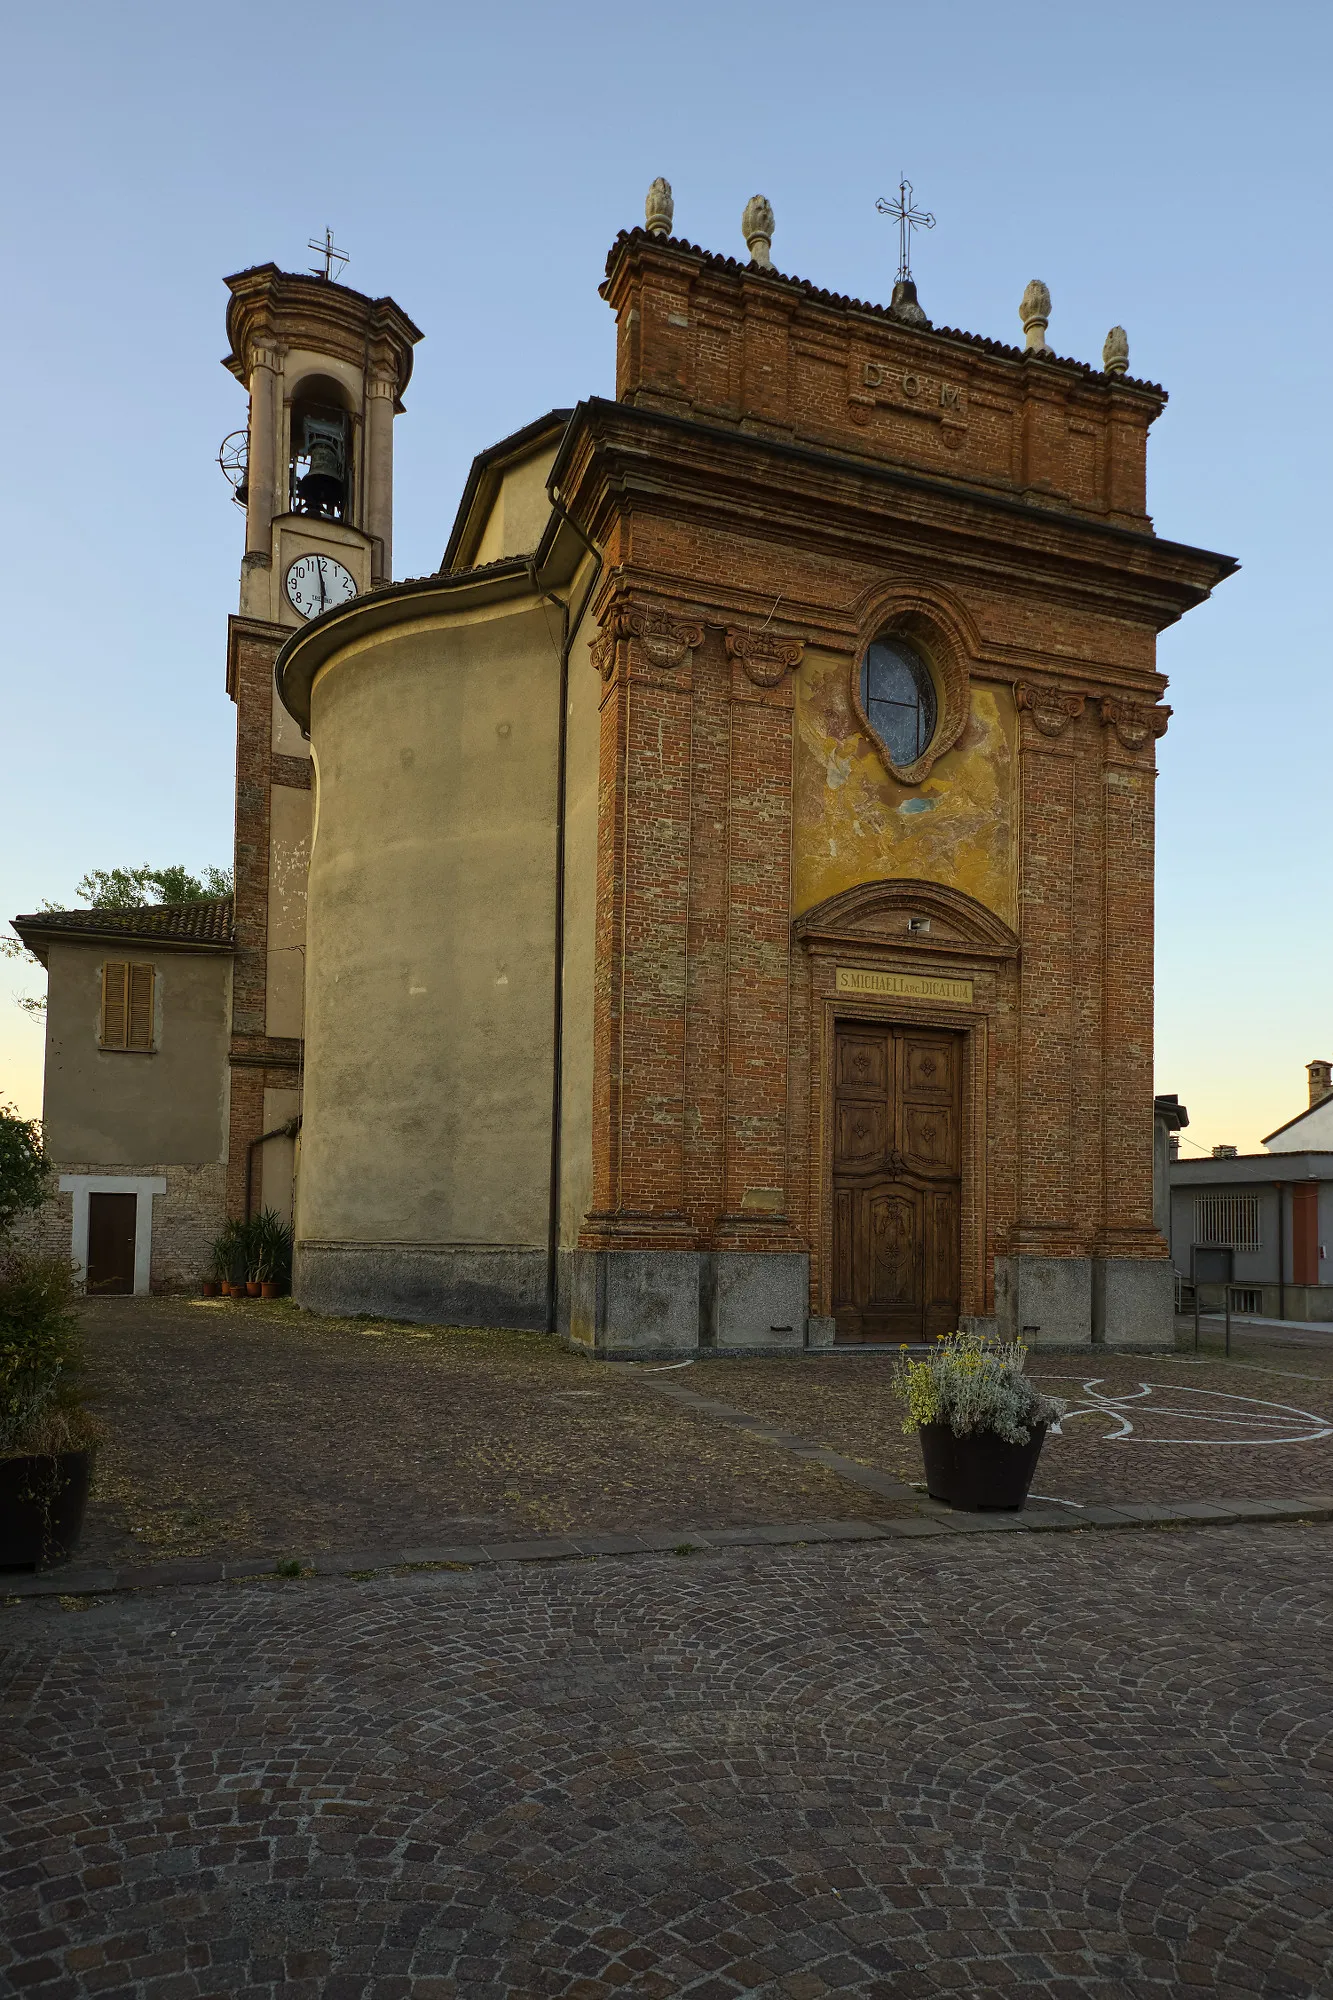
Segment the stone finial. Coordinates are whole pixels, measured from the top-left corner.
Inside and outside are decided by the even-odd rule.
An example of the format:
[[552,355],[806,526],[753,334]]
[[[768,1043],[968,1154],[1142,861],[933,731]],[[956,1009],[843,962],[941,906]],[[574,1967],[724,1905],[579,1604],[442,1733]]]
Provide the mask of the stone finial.
[[1050,353],[1045,337],[1051,309],[1051,298],[1048,288],[1041,280],[1033,279],[1026,287],[1019,309],[1027,351],[1039,353]]
[[909,278],[898,280],[894,286],[890,305],[888,309],[891,316],[905,324],[925,329],[931,327],[932,323],[919,303],[915,282]]
[[1128,337],[1124,328],[1117,325],[1109,330],[1103,349],[1103,367],[1105,372],[1120,375],[1127,373],[1129,357]]
[[670,237],[674,216],[674,201],[670,184],[664,177],[658,176],[650,185],[645,203],[646,225],[648,232],[655,236]]
[[742,230],[753,262],[763,268],[771,268],[771,241],[775,225],[773,210],[768,200],[762,195],[756,195],[746,204],[742,219]]

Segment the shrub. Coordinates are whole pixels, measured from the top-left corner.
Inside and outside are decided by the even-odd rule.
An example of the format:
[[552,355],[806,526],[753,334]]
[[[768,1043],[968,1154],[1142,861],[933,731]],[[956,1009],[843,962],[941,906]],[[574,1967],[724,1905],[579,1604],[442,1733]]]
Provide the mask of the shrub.
[[1014,1444],[1028,1443],[1032,1425],[1055,1422],[1067,1406],[1060,1399],[1043,1396],[1023,1375],[1027,1349],[1020,1343],[1003,1344],[972,1333],[956,1332],[939,1341],[924,1359],[916,1360],[904,1351],[895,1370],[894,1385],[905,1407],[903,1430],[911,1434],[925,1424],[947,1423],[957,1436],[989,1431]]
[[45,1154],[39,1122],[21,1118],[14,1107],[0,1102],[0,1238],[6,1233],[20,1214],[40,1208],[49,1193],[53,1171]]
[[221,1233],[214,1241],[211,1254],[213,1271],[217,1278],[233,1284],[244,1283],[248,1277],[250,1261],[250,1226],[234,1218],[226,1222]]
[[60,1257],[42,1257],[11,1249],[0,1251],[0,1455],[29,1450],[66,1449],[68,1445],[47,1443],[47,1438],[79,1429],[83,1421],[78,1410],[78,1385],[81,1368],[80,1326],[74,1307],[74,1266]]
[[293,1232],[274,1209],[269,1208],[262,1211],[250,1226],[251,1275],[258,1280],[289,1285],[291,1277]]

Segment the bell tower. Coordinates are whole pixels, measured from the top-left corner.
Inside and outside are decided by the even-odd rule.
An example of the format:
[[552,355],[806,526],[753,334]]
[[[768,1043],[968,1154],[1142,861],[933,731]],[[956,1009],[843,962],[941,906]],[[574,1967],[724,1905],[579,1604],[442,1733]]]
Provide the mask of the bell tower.
[[268,1206],[290,1217],[301,1093],[306,885],[311,825],[311,771],[308,741],[278,700],[272,678],[275,655],[294,629],[392,580],[393,418],[401,413],[419,331],[391,298],[372,299],[318,274],[282,272],[270,262],[229,277],[225,366],[249,394],[248,423],[223,446],[221,460],[247,521],[237,614],[229,620],[227,686],[236,705],[235,928],[230,1065],[229,1215],[242,1216]]

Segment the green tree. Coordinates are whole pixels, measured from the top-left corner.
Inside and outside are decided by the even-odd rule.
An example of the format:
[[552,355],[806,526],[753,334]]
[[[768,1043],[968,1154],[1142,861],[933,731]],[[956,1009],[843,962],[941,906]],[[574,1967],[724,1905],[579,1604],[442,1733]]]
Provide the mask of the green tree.
[[0,1238],[8,1231],[19,1215],[39,1208],[49,1193],[53,1170],[45,1153],[40,1123],[21,1117],[14,1106],[0,1101]]
[[[233,878],[231,869],[207,865],[198,876],[179,863],[157,868],[148,865],[88,871],[80,880],[74,893],[81,902],[95,909],[131,909],[155,905],[215,899],[232,894]],[[39,1022],[46,1016],[45,997],[17,996],[15,1004]],[[0,937],[0,955],[18,959],[26,956],[25,947],[16,936]],[[70,905],[45,901],[43,911],[62,911]]]
[[[232,874],[229,869],[207,866],[198,877],[180,863],[157,868],[146,865],[90,871],[81,878],[75,892],[81,901],[96,909],[128,909],[160,903],[179,903],[219,898],[232,892]],[[46,909],[63,907],[46,903]]]

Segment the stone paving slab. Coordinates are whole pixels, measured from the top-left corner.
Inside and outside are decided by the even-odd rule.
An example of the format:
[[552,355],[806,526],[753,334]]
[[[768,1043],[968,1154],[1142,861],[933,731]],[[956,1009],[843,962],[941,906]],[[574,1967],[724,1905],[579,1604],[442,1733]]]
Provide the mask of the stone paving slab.
[[1328,1527],[1198,1525],[1173,1533],[1088,1536],[960,1533],[923,1518],[869,1542],[419,1572],[360,1581],[319,1578],[20,1605],[0,1614],[0,1991],[63,2000],[113,1993],[141,2000],[571,2000],[970,1996],[1003,1989],[1039,2000],[1171,2000],[1185,1992],[1324,2000],[1333,1992],[1333,1608]]

